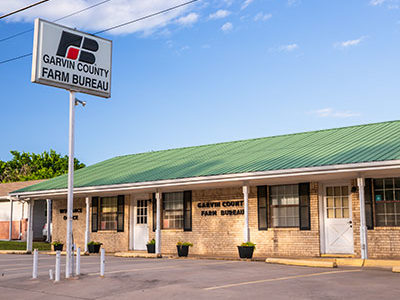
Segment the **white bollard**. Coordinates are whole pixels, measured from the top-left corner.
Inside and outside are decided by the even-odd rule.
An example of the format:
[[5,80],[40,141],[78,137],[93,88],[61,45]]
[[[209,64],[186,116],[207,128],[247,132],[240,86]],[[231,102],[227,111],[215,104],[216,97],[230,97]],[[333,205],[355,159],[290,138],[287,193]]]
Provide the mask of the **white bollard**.
[[55,276],[55,282],[59,282],[60,280],[61,265],[60,267],[61,254],[59,250],[57,251],[56,252],[56,259]]
[[53,280],[53,270],[51,269],[49,269],[49,279],[52,280]]
[[100,259],[100,276],[103,277],[104,277],[105,267],[105,249],[103,248],[99,251],[101,252]]
[[33,279],[37,279],[38,275],[38,250],[36,249],[34,249],[33,258],[33,268],[32,277]]
[[74,277],[75,266],[74,265],[74,254],[76,247],[76,245],[74,244],[72,245],[71,258],[71,277]]
[[79,276],[80,274],[80,265],[81,251],[80,247],[77,248],[76,257],[76,276]]

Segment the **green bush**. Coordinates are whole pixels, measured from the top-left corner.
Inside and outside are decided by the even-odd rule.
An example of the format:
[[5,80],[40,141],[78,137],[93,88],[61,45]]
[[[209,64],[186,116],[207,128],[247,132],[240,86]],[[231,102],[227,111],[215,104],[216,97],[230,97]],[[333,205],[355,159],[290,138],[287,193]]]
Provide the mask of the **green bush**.
[[154,245],[155,243],[155,239],[150,240],[147,244],[150,245]]
[[177,246],[187,246],[191,247],[194,245],[192,243],[188,242],[179,242],[178,241]]
[[92,241],[87,244],[89,245],[96,245],[96,246],[100,245],[101,247],[102,243],[93,241]]
[[56,246],[57,246],[63,245],[63,243],[59,241],[55,241],[51,243],[51,245]]
[[243,246],[252,247],[255,249],[256,244],[255,244],[251,242],[244,242],[239,246]]

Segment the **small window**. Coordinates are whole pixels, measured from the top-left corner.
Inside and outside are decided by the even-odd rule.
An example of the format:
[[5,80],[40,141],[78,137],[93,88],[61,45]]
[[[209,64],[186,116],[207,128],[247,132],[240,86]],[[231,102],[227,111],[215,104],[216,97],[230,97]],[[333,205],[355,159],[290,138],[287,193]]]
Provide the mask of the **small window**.
[[258,186],[257,188],[258,202],[258,229],[261,230],[266,230],[268,229],[267,212],[267,187],[265,186]]
[[118,200],[117,197],[103,197],[101,198],[100,199],[100,230],[117,230],[117,214],[118,208],[117,204]]
[[299,190],[298,185],[282,185],[278,186],[270,186],[270,209],[271,223],[272,227],[299,227]]
[[386,178],[384,179],[374,179],[374,196],[375,210],[376,226],[400,226],[400,178]]
[[184,209],[184,192],[173,192],[171,193],[163,193],[163,207],[162,216],[163,220],[162,225],[163,223],[163,229],[183,229]]

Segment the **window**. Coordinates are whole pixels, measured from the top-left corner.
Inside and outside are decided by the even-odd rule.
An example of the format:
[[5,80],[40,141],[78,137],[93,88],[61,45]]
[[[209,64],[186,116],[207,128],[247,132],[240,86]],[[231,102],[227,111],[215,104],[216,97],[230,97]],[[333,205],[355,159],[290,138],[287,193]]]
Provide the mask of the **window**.
[[270,207],[271,221],[272,227],[299,227],[299,185],[281,185],[279,186],[270,186]]
[[162,215],[163,223],[163,229],[182,229],[183,225],[184,213],[183,215],[184,193],[182,192],[175,192],[171,193],[163,193],[163,210]]
[[338,219],[343,218],[349,218],[349,193],[348,186],[332,186],[326,188],[326,192],[327,198],[326,197],[327,205],[327,213],[326,211],[327,218],[334,218]]
[[119,232],[124,232],[124,195],[120,195],[113,197],[92,197],[92,232],[96,232],[99,230],[115,230]]
[[400,226],[400,178],[386,178],[384,179],[374,179],[373,183],[374,189],[375,216],[376,222],[376,226]]
[[117,197],[104,197],[100,198],[100,230],[116,230],[117,228],[117,201],[118,201]]

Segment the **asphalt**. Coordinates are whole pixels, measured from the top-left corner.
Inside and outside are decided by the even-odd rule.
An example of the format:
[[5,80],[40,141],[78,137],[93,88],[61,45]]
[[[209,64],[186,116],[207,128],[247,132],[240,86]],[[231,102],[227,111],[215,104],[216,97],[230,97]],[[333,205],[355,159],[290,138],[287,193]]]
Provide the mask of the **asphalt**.
[[[150,299],[241,299],[245,298],[262,299],[378,299],[398,299],[400,292],[400,275],[389,270],[368,268],[339,268],[333,269],[290,266],[268,264],[261,262],[182,259],[157,259],[106,257],[106,271],[104,279],[99,277],[99,256],[82,257],[81,266],[82,275],[77,279],[63,279],[58,283],[49,280],[49,269],[54,268],[55,256],[39,254],[39,279],[32,280],[32,255],[0,255],[0,299],[135,299],[139,298]],[[64,271],[65,257],[62,257],[62,270]]]

